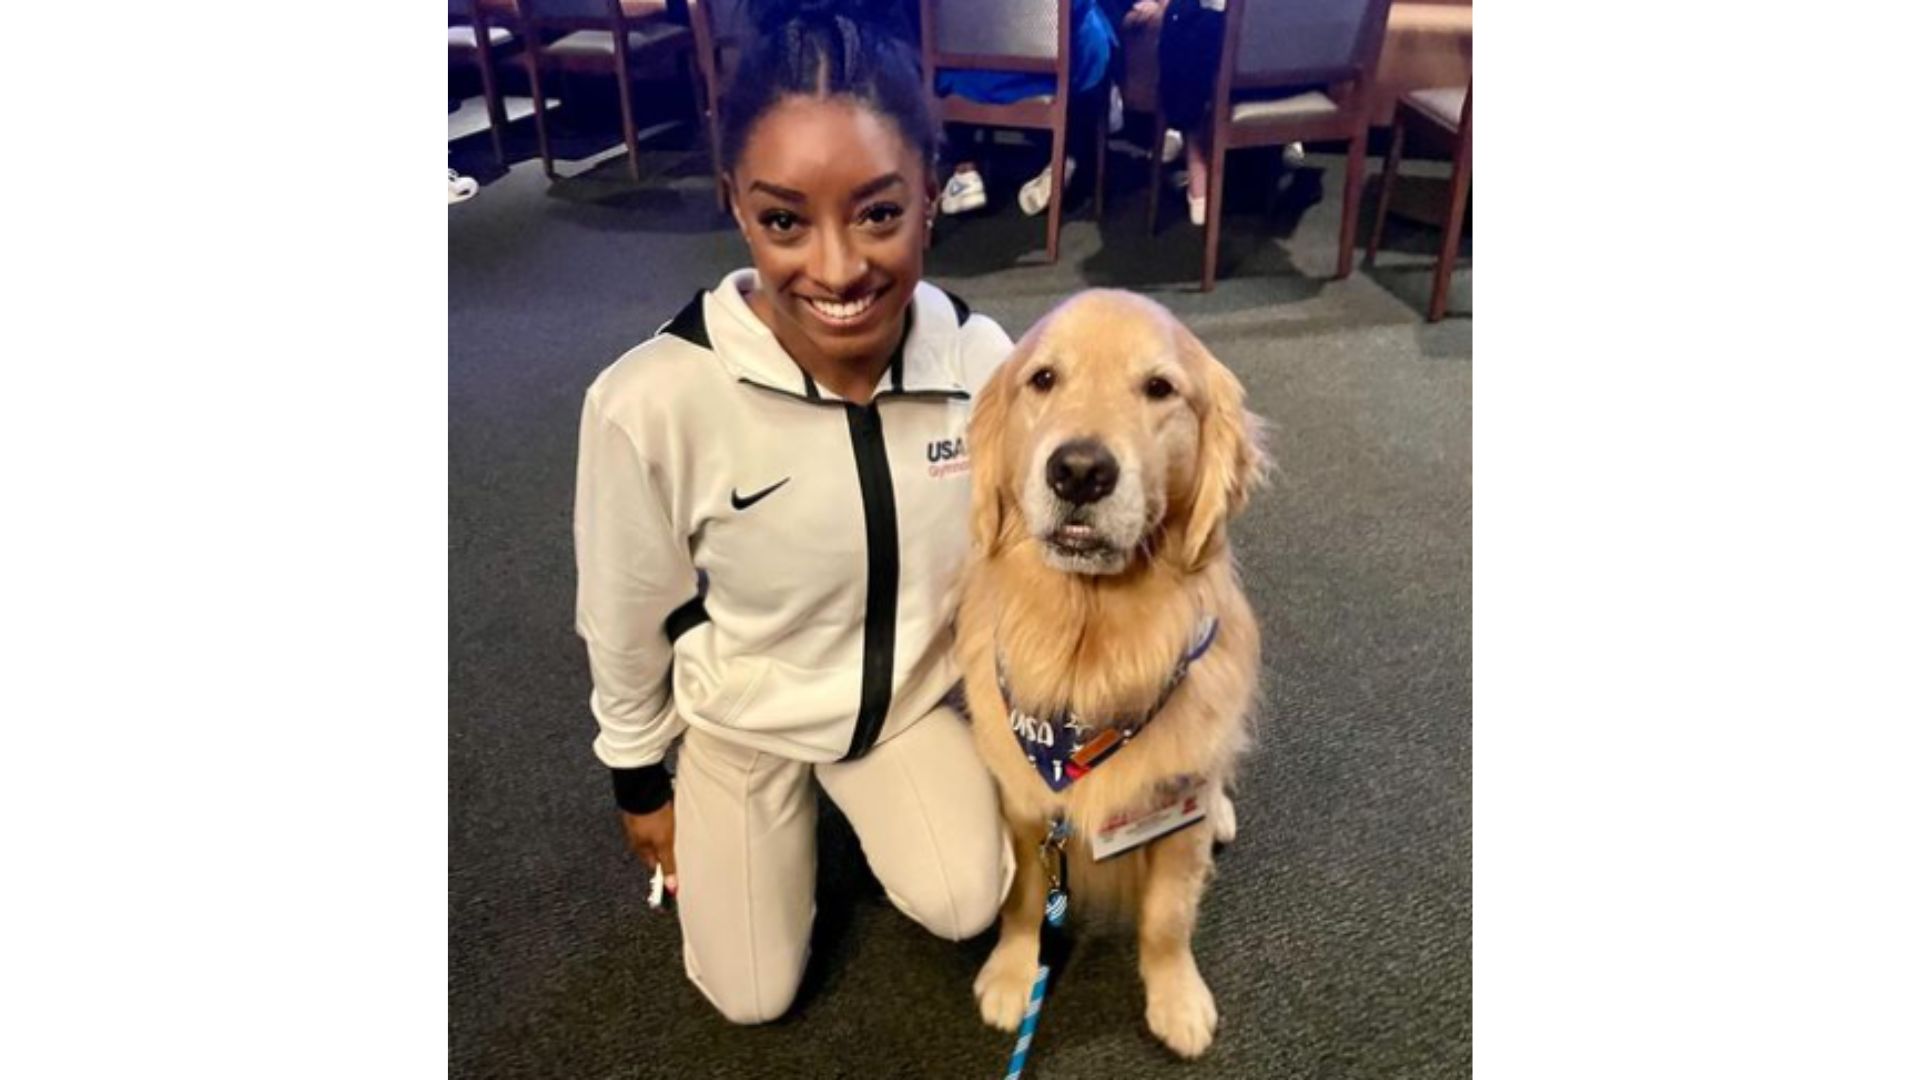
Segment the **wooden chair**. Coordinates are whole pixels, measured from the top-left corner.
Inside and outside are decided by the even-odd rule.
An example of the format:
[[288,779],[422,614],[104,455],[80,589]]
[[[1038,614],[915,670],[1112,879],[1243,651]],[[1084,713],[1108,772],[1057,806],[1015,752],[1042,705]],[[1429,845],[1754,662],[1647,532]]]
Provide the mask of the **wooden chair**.
[[727,81],[731,74],[728,54],[734,54],[733,64],[751,39],[752,29],[747,17],[745,0],[692,0],[692,28],[695,38],[696,64],[704,97],[698,104],[704,118],[715,180],[717,202],[723,212],[727,210],[727,197],[721,159],[720,105]]
[[448,33],[450,60],[459,63],[473,63],[478,67],[488,116],[491,140],[496,159],[505,166],[504,132],[507,120],[494,64],[495,50],[511,47],[516,37],[510,29],[495,25],[489,10],[474,0],[449,0],[449,26]]
[[[1382,41],[1391,0],[1231,0],[1227,5],[1222,57],[1212,96],[1210,150],[1202,289],[1210,292],[1216,282],[1226,158],[1229,150],[1312,141],[1345,142],[1347,156],[1336,280],[1351,274],[1359,196],[1364,178],[1371,84]],[[1149,196],[1149,231],[1156,227],[1163,166],[1154,154]],[[1159,146],[1166,129],[1164,112],[1157,109],[1152,146]]]
[[[1070,85],[1072,0],[920,0],[922,67],[927,95],[935,101],[939,122],[1048,131],[1051,136],[1051,196],[1048,208],[1047,261],[1057,263],[1065,181],[1065,156]],[[1054,92],[1006,104],[983,104],[955,95],[935,97],[935,85],[939,70],[1028,72],[1054,76]],[[1095,215],[1102,213],[1107,139],[1096,139]]]
[[[658,55],[672,55],[682,65],[698,102],[699,85],[687,55],[694,44],[685,0],[511,0],[520,15],[528,45],[526,66],[534,100],[536,129],[543,166],[548,177],[556,177],[539,74],[544,66],[568,73],[613,74],[617,82],[623,134],[632,178],[640,180],[639,146],[632,101],[632,68]],[[546,40],[556,30],[560,36]]]
[[1385,163],[1379,204],[1366,252],[1365,265],[1372,268],[1381,241],[1403,145],[1410,128],[1417,138],[1450,146],[1453,163],[1442,242],[1427,313],[1428,322],[1439,321],[1446,312],[1448,292],[1458,250],[1471,182],[1471,82],[1465,87],[1416,90],[1401,96],[1395,111],[1391,141]]

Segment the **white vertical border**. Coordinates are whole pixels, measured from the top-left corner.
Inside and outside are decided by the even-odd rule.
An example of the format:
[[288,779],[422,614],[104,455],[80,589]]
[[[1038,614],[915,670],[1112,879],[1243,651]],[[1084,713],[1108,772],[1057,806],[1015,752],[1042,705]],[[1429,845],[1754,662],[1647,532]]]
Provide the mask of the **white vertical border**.
[[1493,1],[1476,10],[1475,405],[1475,1073],[1486,1078],[1895,1076],[1915,1071],[1917,830],[1916,564],[1917,379],[1914,177],[1908,110],[1914,19],[1863,5],[1559,5]]
[[431,5],[234,4],[45,6],[8,12],[5,338],[0,350],[0,460],[6,479],[0,782],[8,905],[0,921],[0,1074],[12,1076],[417,1077],[444,1072],[446,1041],[446,247],[436,170],[445,169],[440,12]]

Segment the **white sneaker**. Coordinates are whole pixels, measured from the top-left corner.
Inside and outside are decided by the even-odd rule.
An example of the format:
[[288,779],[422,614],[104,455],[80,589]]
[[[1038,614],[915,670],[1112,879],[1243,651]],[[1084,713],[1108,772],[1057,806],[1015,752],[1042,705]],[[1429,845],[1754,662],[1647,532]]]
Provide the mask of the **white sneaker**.
[[1117,86],[1113,84],[1110,88],[1110,100],[1108,118],[1108,134],[1118,134],[1124,126],[1124,107],[1121,94]]
[[[1037,215],[1047,210],[1050,202],[1052,178],[1051,165],[1021,187],[1017,200],[1022,211],[1029,216]],[[1075,159],[1069,156],[1065,160],[1065,178],[1062,185],[1063,189],[1072,182],[1076,166]]]
[[1306,159],[1303,144],[1299,142],[1292,142],[1283,147],[1282,158],[1284,165],[1290,168],[1298,168],[1305,164]]
[[479,184],[474,179],[462,176],[454,170],[448,169],[448,203],[452,204],[465,201],[477,193]]
[[1169,164],[1179,159],[1184,150],[1184,139],[1180,131],[1170,128],[1166,130],[1160,153],[1160,159],[1163,164]]
[[983,179],[977,171],[970,169],[956,171],[950,178],[943,190],[939,207],[944,214],[955,215],[979,209],[986,204],[986,196]]
[[1206,199],[1204,195],[1195,196],[1193,192],[1189,190],[1188,195],[1189,219],[1194,226],[1204,226],[1206,222]]

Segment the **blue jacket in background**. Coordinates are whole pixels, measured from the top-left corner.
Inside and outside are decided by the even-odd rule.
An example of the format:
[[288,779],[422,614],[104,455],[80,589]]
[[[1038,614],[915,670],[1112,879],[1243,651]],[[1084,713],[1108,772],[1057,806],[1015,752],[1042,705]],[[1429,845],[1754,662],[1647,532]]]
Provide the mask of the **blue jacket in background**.
[[[1097,88],[1107,77],[1112,58],[1118,47],[1118,39],[1110,22],[1095,0],[1074,0],[1072,10],[1070,92],[1077,95]],[[942,96],[953,94],[986,104],[1004,104],[1055,92],[1055,81],[1051,76],[1021,72],[971,71],[940,71],[936,75],[935,92]]]

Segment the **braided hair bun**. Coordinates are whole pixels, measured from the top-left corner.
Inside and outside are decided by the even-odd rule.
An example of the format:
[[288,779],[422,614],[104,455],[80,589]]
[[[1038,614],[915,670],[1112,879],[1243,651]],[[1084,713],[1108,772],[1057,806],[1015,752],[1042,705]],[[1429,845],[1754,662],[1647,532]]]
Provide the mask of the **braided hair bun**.
[[757,32],[722,100],[721,162],[724,172],[732,173],[752,129],[772,107],[788,96],[851,98],[892,122],[908,144],[919,151],[930,172],[936,166],[939,131],[921,79],[918,55],[904,0],[745,0],[748,19]]

